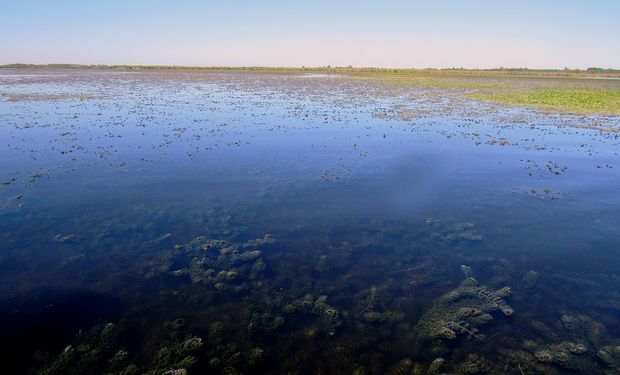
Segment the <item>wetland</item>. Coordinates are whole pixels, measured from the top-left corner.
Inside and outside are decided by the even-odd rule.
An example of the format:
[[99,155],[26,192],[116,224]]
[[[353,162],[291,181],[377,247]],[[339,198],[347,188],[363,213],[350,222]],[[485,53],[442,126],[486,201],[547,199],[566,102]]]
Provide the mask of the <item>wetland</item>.
[[489,75],[485,76],[387,73],[203,70],[41,69],[0,69],[0,355],[4,367],[26,374],[499,374],[619,374],[620,367],[620,78]]

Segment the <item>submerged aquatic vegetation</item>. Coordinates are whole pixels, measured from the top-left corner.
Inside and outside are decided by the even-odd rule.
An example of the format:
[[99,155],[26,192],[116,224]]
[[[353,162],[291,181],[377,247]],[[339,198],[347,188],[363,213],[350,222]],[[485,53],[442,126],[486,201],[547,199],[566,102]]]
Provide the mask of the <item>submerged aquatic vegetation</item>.
[[[92,369],[97,368],[106,369],[110,368],[117,371],[124,367],[122,363],[126,357],[126,353],[123,349],[118,347],[119,333],[119,327],[112,322],[92,328],[89,332],[79,334],[76,339],[76,343],[68,346],[55,358],[46,357],[43,353],[40,353],[38,361],[43,363],[37,373],[43,375],[79,374],[86,373]],[[127,367],[131,367],[131,364],[126,364]]]
[[596,354],[599,359],[603,361],[606,365],[608,367],[612,370],[620,371],[620,345],[608,345],[610,346],[605,346],[600,349]]
[[[432,233],[431,236],[438,241],[454,242],[467,241],[482,241],[483,237],[477,230],[475,225],[472,223],[467,222],[463,223],[457,223],[450,226],[442,226]],[[426,220],[428,225],[432,225],[434,222]]]
[[510,288],[505,287],[493,292],[486,287],[479,284],[472,274],[470,268],[466,266],[461,266],[466,278],[458,288],[447,293],[435,300],[432,306],[419,320],[416,327],[416,333],[419,340],[443,339],[454,340],[458,335],[465,334],[476,339],[483,340],[485,336],[479,332],[477,328],[493,319],[492,312],[499,310],[506,316],[512,316],[513,310],[503,299],[511,294]]
[[532,339],[524,340],[522,344],[523,350],[516,352],[504,351],[507,361],[519,359],[520,363],[527,369],[538,372],[561,371],[576,371],[580,373],[595,373],[610,374],[618,370],[618,362],[614,362],[614,347],[619,340],[611,338],[603,324],[583,315],[575,316],[563,315],[552,328],[539,321],[530,323],[535,333]]
[[581,364],[582,360],[581,355],[587,352],[588,350],[586,346],[582,344],[578,344],[566,341],[556,344],[547,346],[542,349],[535,352],[535,356],[537,360],[543,363],[552,363],[568,369],[583,370],[587,368],[587,364]]
[[[141,348],[132,348],[131,352],[127,350],[128,339],[130,335],[127,327],[120,327],[112,322],[92,328],[89,332],[78,333],[74,343],[68,346],[55,358],[47,354],[39,353],[39,367],[35,373],[42,375],[86,374],[93,372],[124,375],[134,375],[143,374],[153,375],[176,374],[185,374],[197,361],[196,355],[200,352],[204,344],[202,338],[196,336],[184,335],[174,330],[171,324],[164,325],[168,331],[170,339],[163,343],[156,353],[141,353]],[[152,358],[148,365],[136,362],[141,355]]]
[[300,312],[315,315],[321,318],[328,328],[333,330],[342,324],[340,313],[333,307],[327,304],[327,296],[323,295],[319,296],[315,299],[311,294],[307,294],[303,298],[296,300],[289,304],[285,305],[283,311],[286,313],[291,313]]
[[261,257],[261,251],[257,247],[276,242],[268,233],[262,238],[249,241],[242,244],[236,244],[221,240],[214,240],[201,236],[183,245],[176,245],[174,249],[162,254],[163,263],[157,265],[154,270],[147,273],[146,277],[152,277],[159,273],[166,273],[175,277],[188,277],[192,283],[201,283],[222,291],[229,291],[236,293],[249,289],[247,282],[256,278],[266,267]]
[[[130,328],[111,323],[94,327],[88,332],[79,333],[73,343],[65,348],[59,355],[55,357],[48,353],[39,353],[37,361],[38,367],[35,372],[41,375],[54,375],[99,373],[125,375],[173,375],[187,374],[196,364],[200,358],[204,360],[205,353],[217,356],[212,358],[210,364],[217,367],[227,359],[218,357],[217,348],[200,337],[191,334],[182,320],[166,322],[159,329],[163,332],[164,339],[155,340],[156,352],[149,352],[148,348],[135,346],[131,339],[132,334]],[[247,356],[248,363],[254,364],[262,355],[259,348],[254,348]],[[144,358],[148,358],[145,364]]]
[[36,367],[31,372],[42,375],[89,374],[96,373],[126,375],[178,375],[195,373],[206,370],[210,373],[235,374],[249,371],[264,359],[264,350],[260,347],[241,347],[231,343],[225,343],[224,331],[220,322],[213,322],[205,339],[193,334],[182,318],[158,325],[152,332],[148,331],[143,333],[142,341],[135,341],[136,329],[128,322],[118,324],[110,323],[98,325],[85,332],[79,332],[72,343],[59,354],[40,352],[36,354]]

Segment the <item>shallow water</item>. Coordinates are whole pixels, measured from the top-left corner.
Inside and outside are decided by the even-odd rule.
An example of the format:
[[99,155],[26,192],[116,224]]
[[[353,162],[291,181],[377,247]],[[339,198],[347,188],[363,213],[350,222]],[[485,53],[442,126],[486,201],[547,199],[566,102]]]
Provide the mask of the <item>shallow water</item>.
[[[68,373],[66,368],[118,373],[159,373],[184,367],[192,373],[406,373],[426,370],[437,357],[445,360],[441,373],[614,373],[620,364],[606,360],[620,340],[620,143],[618,133],[581,128],[594,123],[620,129],[620,118],[542,114],[532,110],[502,108],[465,99],[458,92],[416,87],[391,87],[347,76],[202,72],[11,71],[0,71],[0,155],[0,296],[3,356],[20,372]],[[510,286],[513,295],[503,298],[515,311],[510,317],[490,308],[491,321],[456,332],[456,338],[427,337],[422,333],[426,312],[443,307],[437,298],[456,289],[465,278],[460,265],[470,266],[478,282],[492,290]],[[191,241],[200,236],[228,242],[211,250],[192,250]],[[233,262],[226,251],[229,244],[242,252],[260,250],[260,257]],[[115,341],[103,345],[97,338],[106,323],[114,323]],[[197,272],[209,269],[235,273],[216,282]],[[390,115],[403,104],[417,112],[411,119]],[[567,342],[585,345],[585,354],[557,346]],[[188,350],[186,340],[199,336],[201,343]],[[76,364],[72,351],[88,359]],[[248,243],[269,234],[273,240]],[[313,295],[308,307],[302,303],[306,294]],[[338,312],[333,320],[325,305]],[[549,361],[539,358],[542,353],[551,353]],[[175,354],[161,355],[163,346]]]

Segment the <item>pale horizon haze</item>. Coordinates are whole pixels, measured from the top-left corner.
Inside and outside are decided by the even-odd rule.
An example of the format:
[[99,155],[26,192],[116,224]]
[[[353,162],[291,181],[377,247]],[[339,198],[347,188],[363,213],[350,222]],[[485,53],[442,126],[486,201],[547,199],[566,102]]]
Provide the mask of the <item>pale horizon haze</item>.
[[10,1],[0,0],[0,64],[22,63],[39,64],[62,63],[123,65],[248,66],[339,66],[413,68],[496,68],[501,67],[550,68],[620,68],[620,1],[449,1],[262,1],[130,1]]

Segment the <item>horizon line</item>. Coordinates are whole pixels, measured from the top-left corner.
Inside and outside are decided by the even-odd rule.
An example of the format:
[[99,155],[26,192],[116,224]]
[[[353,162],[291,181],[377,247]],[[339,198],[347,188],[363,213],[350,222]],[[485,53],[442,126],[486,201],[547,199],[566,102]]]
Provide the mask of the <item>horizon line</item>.
[[478,67],[474,68],[468,67],[409,67],[405,68],[401,67],[352,66],[354,65],[340,66],[323,65],[317,66],[298,66],[242,65],[170,65],[166,64],[162,65],[126,64],[87,64],[65,63],[46,63],[42,64],[20,63],[11,63],[7,64],[0,64],[0,68],[43,68],[47,67],[72,69],[79,68],[100,68],[155,69],[201,69],[206,70],[210,69],[217,70],[246,70],[250,69],[263,70],[271,69],[276,70],[341,70],[360,71],[364,70],[381,71],[422,71],[426,70],[451,71],[555,71],[559,72],[563,71],[570,72],[619,72],[620,68],[597,67],[595,66],[585,68],[555,67],[551,68],[507,67],[482,68]]

